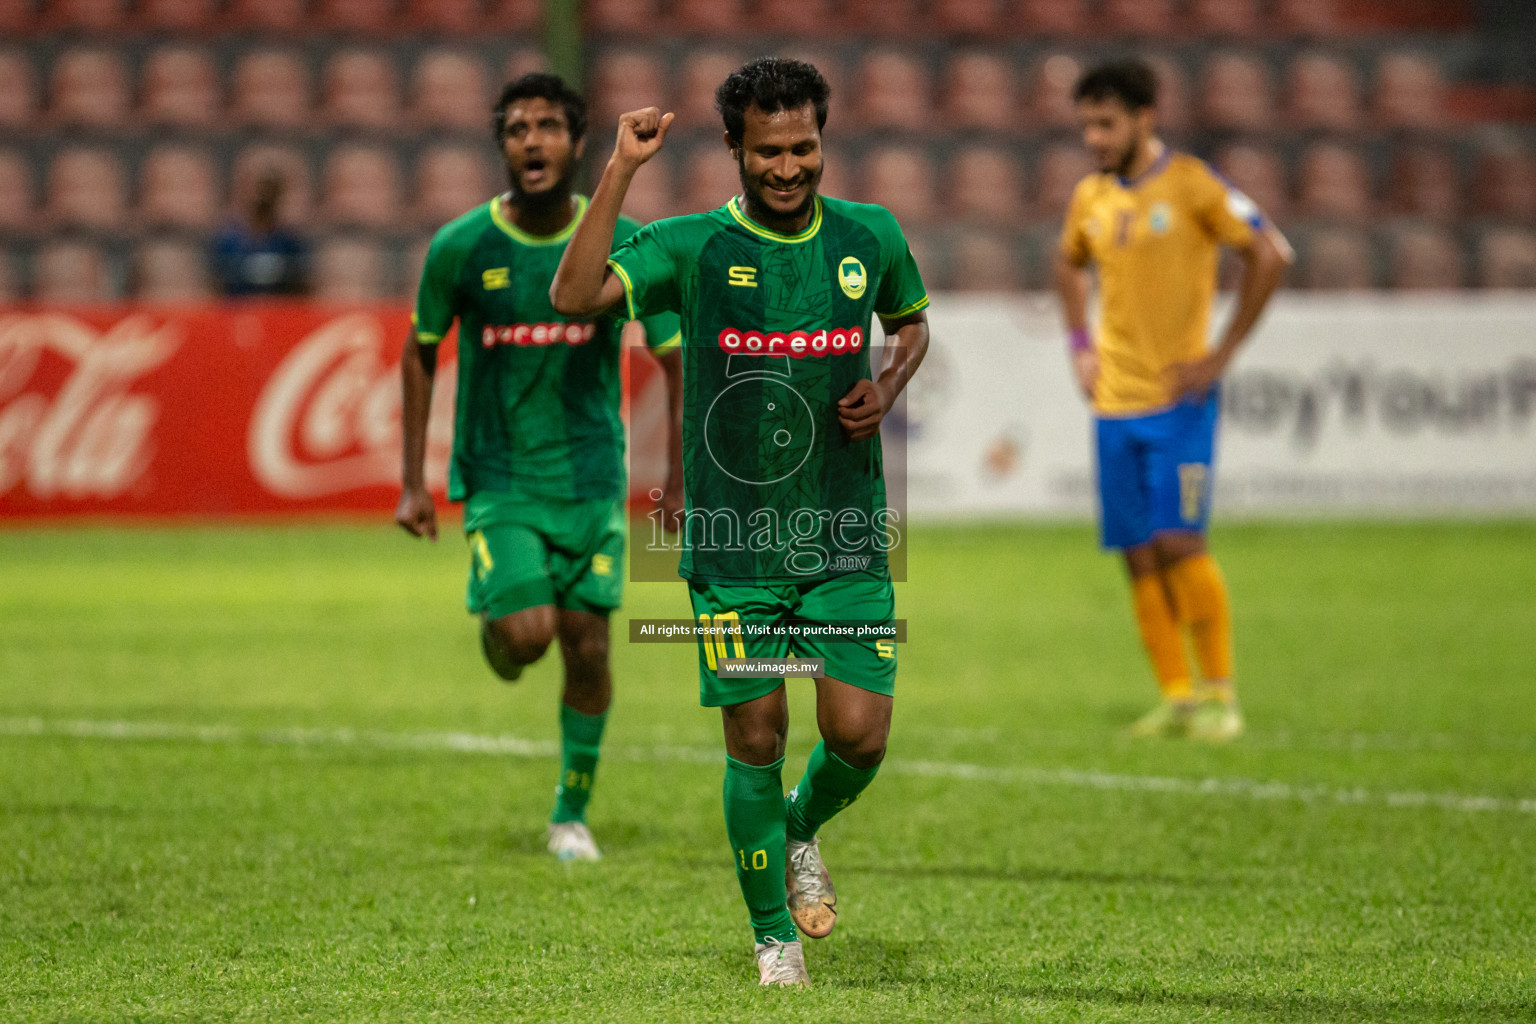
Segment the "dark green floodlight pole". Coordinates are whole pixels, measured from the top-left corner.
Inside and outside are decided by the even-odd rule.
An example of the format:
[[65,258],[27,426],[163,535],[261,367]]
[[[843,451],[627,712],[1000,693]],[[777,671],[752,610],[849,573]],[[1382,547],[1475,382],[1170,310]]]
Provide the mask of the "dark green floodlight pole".
[[551,69],[579,89],[583,87],[582,68],[582,46],[580,16],[580,0],[545,0],[544,8],[545,24],[545,46]]

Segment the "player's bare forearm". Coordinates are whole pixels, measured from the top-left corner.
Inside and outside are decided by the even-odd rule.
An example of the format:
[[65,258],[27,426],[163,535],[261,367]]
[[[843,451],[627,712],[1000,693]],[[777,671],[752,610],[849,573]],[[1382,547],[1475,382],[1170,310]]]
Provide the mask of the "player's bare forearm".
[[583,317],[613,311],[625,300],[623,284],[607,265],[615,227],[629,186],[637,170],[659,150],[674,116],[652,107],[620,116],[617,142],[586,213],[563,254],[550,289],[551,304],[561,315]]
[[1086,329],[1088,325],[1088,300],[1090,288],[1090,276],[1086,267],[1078,266],[1069,261],[1065,254],[1057,252],[1054,265],[1054,282],[1061,306],[1063,318],[1069,331]]
[[1293,252],[1283,236],[1272,228],[1256,235],[1253,245],[1240,252],[1244,265],[1237,307],[1220,343],[1214,353],[1223,368],[1252,331],[1294,258]]
[[402,387],[402,492],[395,516],[396,522],[414,536],[426,536],[436,539],[435,509],[424,478],[426,441],[438,352],[437,345],[422,345],[413,332],[403,348],[401,363]]
[[919,312],[897,320],[881,320],[887,336],[886,346],[887,354],[885,365],[875,381],[861,380],[838,402],[839,423],[851,441],[867,440],[878,433],[880,424],[925,357],[930,342],[926,312]]

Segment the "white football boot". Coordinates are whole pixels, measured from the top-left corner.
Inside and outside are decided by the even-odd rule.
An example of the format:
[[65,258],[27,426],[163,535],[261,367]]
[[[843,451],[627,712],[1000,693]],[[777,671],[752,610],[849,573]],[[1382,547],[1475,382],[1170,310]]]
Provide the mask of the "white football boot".
[[760,985],[788,987],[810,985],[804,961],[802,943],[798,939],[787,943],[771,938],[765,943],[755,945],[755,953],[760,973]]
[[601,854],[589,829],[584,823],[577,821],[550,824],[548,831],[548,851],[555,854],[560,862],[582,861],[596,861],[601,859]]

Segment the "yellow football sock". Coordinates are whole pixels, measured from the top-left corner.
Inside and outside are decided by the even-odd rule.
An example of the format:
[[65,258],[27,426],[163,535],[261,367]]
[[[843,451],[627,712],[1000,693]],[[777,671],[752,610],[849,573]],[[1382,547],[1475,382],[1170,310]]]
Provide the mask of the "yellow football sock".
[[1161,578],[1157,573],[1134,577],[1132,581],[1135,616],[1161,691],[1165,699],[1188,700],[1192,694],[1190,675],[1173,609]]
[[1163,576],[1173,597],[1175,609],[1179,621],[1189,626],[1194,643],[1195,653],[1205,679],[1211,684],[1210,695],[1220,699],[1230,699],[1233,656],[1229,599],[1223,576],[1214,558],[1203,552],[1180,560],[1164,570]]

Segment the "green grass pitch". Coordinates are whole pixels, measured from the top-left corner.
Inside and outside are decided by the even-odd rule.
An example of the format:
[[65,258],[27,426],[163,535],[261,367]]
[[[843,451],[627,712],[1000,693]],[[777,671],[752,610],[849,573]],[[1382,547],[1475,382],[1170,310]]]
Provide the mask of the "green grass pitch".
[[[836,934],[807,948],[811,990],[760,991],[722,826],[719,714],[699,708],[691,647],[627,644],[616,621],[616,704],[590,819],[607,858],[599,865],[558,866],[541,848],[555,774],[557,655],[505,687],[480,663],[473,623],[461,610],[465,547],[450,534],[434,547],[380,526],[0,532],[0,1020],[687,1021],[1531,1021],[1536,1002],[1536,524],[1224,525],[1213,538],[1233,593],[1247,738],[1226,749],[1127,741],[1119,731],[1154,699],[1118,567],[1081,527],[915,528],[897,612],[909,620],[887,768],[858,805],[822,833],[843,910]],[[687,617],[681,584],[631,586],[626,615]],[[795,684],[787,786],[815,740],[808,683]]]

